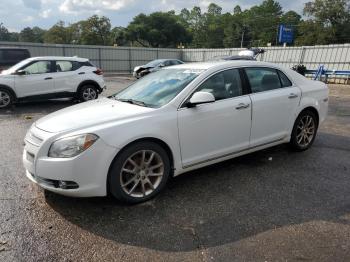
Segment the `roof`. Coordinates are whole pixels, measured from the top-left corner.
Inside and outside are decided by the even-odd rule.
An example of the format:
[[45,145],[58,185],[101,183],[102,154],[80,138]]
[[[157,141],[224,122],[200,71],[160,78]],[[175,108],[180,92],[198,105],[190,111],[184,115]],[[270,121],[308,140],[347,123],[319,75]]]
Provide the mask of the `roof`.
[[260,66],[275,67],[279,67],[278,65],[271,63],[264,62],[251,60],[232,60],[224,61],[226,60],[222,60],[220,61],[211,61],[205,62],[187,63],[179,65],[172,66],[171,68],[175,68],[194,69],[205,70],[218,67],[219,68],[227,66],[237,67],[246,66]]
[[43,60],[61,60],[66,61],[64,60],[73,61],[84,62],[90,60],[86,58],[74,57],[57,56],[44,56],[40,57],[33,57],[28,59],[32,61]]

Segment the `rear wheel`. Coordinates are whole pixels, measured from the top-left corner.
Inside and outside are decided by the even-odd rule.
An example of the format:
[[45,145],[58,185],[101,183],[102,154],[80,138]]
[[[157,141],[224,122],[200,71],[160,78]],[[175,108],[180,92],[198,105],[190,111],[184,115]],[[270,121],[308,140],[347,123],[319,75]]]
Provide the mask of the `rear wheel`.
[[291,137],[290,144],[294,150],[298,151],[302,151],[306,150],[311,147],[313,143],[316,136],[318,125],[317,117],[316,117],[315,113],[309,110],[305,110],[300,114],[295,122],[292,133]]
[[0,88],[0,109],[3,108],[8,108],[13,102],[13,97],[11,93],[6,89]]
[[96,87],[92,85],[84,85],[84,86],[80,88],[78,95],[79,100],[83,102],[84,102],[96,99],[98,98],[98,92]]
[[131,145],[122,151],[112,165],[109,174],[109,189],[112,195],[119,200],[129,203],[137,203],[145,201],[155,196],[163,189],[167,182],[170,172],[170,163],[169,158],[165,150],[158,144],[151,142],[140,142]]

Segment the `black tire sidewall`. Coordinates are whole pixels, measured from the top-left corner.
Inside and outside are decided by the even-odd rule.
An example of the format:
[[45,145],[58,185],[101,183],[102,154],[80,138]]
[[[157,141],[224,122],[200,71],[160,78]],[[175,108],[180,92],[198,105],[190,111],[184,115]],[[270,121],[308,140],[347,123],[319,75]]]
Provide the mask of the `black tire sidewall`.
[[6,109],[8,108],[13,104],[14,98],[12,94],[9,90],[2,88],[0,88],[0,91],[5,92],[9,95],[10,99],[10,103],[6,106],[4,107],[0,107],[0,111],[2,109]]
[[[163,147],[156,143],[152,142],[144,141],[140,141],[128,146],[119,153],[113,162],[109,171],[108,178],[108,188],[109,192],[117,199],[123,202],[131,204],[141,203],[150,199],[157,195],[165,186],[167,182],[170,175],[171,167],[169,157],[166,151]],[[135,198],[130,196],[124,192],[121,186],[120,181],[120,172],[123,165],[127,159],[131,155],[140,150],[152,150],[158,153],[162,159],[164,164],[164,173],[163,178],[160,184],[151,194],[141,198]]]
[[[297,118],[294,124],[291,136],[290,144],[292,148],[293,149],[297,151],[304,151],[310,148],[312,145],[316,137],[318,129],[318,122],[315,113],[309,110],[304,110],[306,111],[302,111]],[[313,137],[310,143],[305,147],[300,146],[297,142],[297,127],[301,119],[307,115],[308,115],[312,117],[315,124],[315,132]]]
[[93,85],[86,85],[82,86],[79,90],[78,95],[78,99],[83,102],[92,101],[90,100],[84,100],[83,95],[84,90],[88,88],[92,88],[94,89],[96,93],[96,98],[94,99],[97,99],[99,95],[97,88]]

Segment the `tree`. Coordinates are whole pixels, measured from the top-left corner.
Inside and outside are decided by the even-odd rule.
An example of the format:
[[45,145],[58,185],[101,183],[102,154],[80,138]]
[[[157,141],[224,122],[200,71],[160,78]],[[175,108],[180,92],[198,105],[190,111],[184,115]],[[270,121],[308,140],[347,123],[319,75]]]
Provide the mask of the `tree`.
[[331,34],[330,37],[332,39],[332,43],[340,43],[349,40],[347,33],[345,36],[348,39],[344,39],[344,31],[345,32],[349,32],[349,29],[348,29],[350,17],[349,10],[349,0],[316,0],[313,2],[309,2],[305,4],[304,11],[304,15],[309,16],[315,23],[319,23],[323,25],[325,31]]
[[137,43],[142,46],[161,47],[177,47],[181,43],[189,43],[191,40],[190,34],[179,20],[177,16],[172,12],[162,13],[164,12],[156,12],[149,15],[141,14],[135,17],[132,22],[128,25],[127,30],[127,36],[129,40]]
[[240,6],[238,5],[237,4],[234,8],[233,13],[235,15],[239,15],[242,11]]
[[128,46],[130,45],[130,41],[128,39],[128,33],[126,28],[122,27],[114,27],[111,32],[112,38],[113,40],[113,44],[115,44],[118,46]]
[[111,24],[109,18],[102,16],[101,16],[94,15],[86,20],[85,20],[78,22],[77,28],[79,28],[80,32],[80,38],[81,36],[80,42],[81,44],[94,45],[110,45],[112,41],[111,34]]
[[26,27],[19,33],[19,41],[24,42],[44,43],[44,36],[46,31],[38,27],[32,27],[34,28]]
[[46,32],[44,36],[44,42],[46,43],[65,44],[70,44],[72,43],[72,39],[73,37],[71,28],[65,26],[65,24],[63,21],[59,21]]
[[4,24],[2,23],[0,23],[0,41],[10,41],[10,37],[11,37],[10,33],[6,27],[2,25]]

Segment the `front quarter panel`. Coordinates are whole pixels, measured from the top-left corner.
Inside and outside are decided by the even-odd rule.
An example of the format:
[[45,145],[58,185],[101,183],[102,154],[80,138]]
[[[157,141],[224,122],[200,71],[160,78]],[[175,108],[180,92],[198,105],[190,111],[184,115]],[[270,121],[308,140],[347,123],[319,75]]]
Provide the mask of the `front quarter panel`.
[[14,82],[15,76],[13,75],[0,75],[0,87],[2,86],[10,88],[15,92],[16,92],[15,87],[15,80]]
[[95,133],[108,145],[118,149],[118,151],[122,149],[129,144],[137,140],[151,138],[157,139],[162,141],[168,145],[172,153],[172,157],[174,161],[174,168],[177,170],[181,169],[181,160],[177,128],[177,112],[175,108],[171,107],[165,107],[167,108],[158,109],[144,115],[134,117],[129,119],[112,122],[86,129],[84,131],[80,130],[80,133]]

